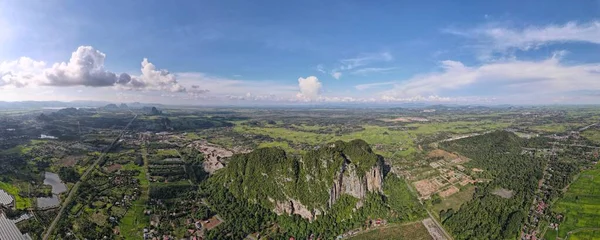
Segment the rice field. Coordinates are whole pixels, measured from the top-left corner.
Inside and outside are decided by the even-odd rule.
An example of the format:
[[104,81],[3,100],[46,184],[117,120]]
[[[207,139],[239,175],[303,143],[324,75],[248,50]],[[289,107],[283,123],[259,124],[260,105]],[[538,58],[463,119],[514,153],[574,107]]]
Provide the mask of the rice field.
[[[600,165],[596,165],[594,169],[583,171],[579,177],[570,187],[563,198],[558,201],[554,206],[552,210],[558,213],[562,213],[564,217],[564,221],[559,225],[558,237],[565,238],[569,232],[569,239],[600,239],[600,187]],[[549,230],[546,236],[554,236],[556,232]]]

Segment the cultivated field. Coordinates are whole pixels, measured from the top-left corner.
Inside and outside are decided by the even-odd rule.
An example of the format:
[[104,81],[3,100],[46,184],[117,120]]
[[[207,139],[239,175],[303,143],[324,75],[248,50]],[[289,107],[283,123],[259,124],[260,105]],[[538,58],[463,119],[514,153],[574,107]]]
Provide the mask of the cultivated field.
[[[600,187],[600,165],[596,165],[595,169],[589,170],[582,172],[580,176],[570,187],[563,198],[555,204],[553,211],[564,214],[564,220],[559,227],[558,237],[565,238],[568,233],[571,232],[569,239],[598,239],[600,227]],[[555,231],[547,230],[546,239],[555,235]],[[597,238],[587,238],[594,234]]]
[[582,132],[581,134],[586,138],[595,142],[600,143],[600,129],[595,128],[591,128],[587,130]]
[[420,221],[415,223],[406,224],[400,225],[394,225],[394,224],[366,232],[355,236],[349,239],[356,240],[374,240],[382,239],[389,240],[429,240],[433,239],[429,234],[427,230],[424,225]]

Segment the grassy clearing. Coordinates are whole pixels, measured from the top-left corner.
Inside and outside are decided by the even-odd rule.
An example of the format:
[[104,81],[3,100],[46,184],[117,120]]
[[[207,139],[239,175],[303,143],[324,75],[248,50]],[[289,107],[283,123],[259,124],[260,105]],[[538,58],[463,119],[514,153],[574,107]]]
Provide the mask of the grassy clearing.
[[293,130],[282,128],[267,128],[253,127],[242,125],[238,125],[234,127],[235,131],[243,133],[249,133],[257,135],[267,135],[273,138],[280,138],[294,142],[303,143],[314,144],[314,145],[326,142],[330,140],[331,136],[328,134],[320,134],[308,132],[295,131]]
[[148,217],[144,213],[146,203],[149,198],[148,193],[149,185],[149,181],[146,175],[147,171],[148,162],[146,149],[142,147],[142,153],[144,161],[144,166],[142,167],[136,165],[132,163],[130,163],[124,166],[124,169],[135,169],[140,170],[140,174],[136,177],[140,182],[141,194],[140,198],[133,202],[133,204],[122,219],[119,226],[121,231],[121,235],[126,239],[141,239],[143,233],[143,229],[149,221]]
[[417,127],[417,130],[410,130],[409,132],[416,134],[420,134],[427,135],[434,134],[440,132],[450,132],[459,134],[464,133],[478,132],[505,128],[511,125],[511,123],[503,122],[481,121],[457,121],[455,122],[433,123],[415,123],[406,125],[409,127]]
[[[564,214],[564,220],[559,227],[558,237],[564,238],[568,232],[580,229],[591,228],[599,228],[600,216],[600,187],[600,165],[596,165],[594,169],[583,171],[580,176],[570,187],[563,198],[558,201],[554,206],[552,210]],[[587,230],[576,234],[582,239],[586,239]],[[568,239],[576,239],[575,234]]]
[[559,123],[561,124],[556,123],[552,123],[550,124],[546,124],[534,126],[530,127],[530,129],[543,132],[554,133],[564,132],[571,128],[575,128],[580,126],[582,124],[568,123]]
[[290,145],[286,142],[264,142],[259,144],[258,148],[271,147],[278,147],[286,151],[287,152],[293,152],[298,153],[298,150],[296,150],[289,146]]
[[350,238],[352,240],[370,240],[374,239],[399,240],[426,240],[433,239],[429,234],[427,230],[424,225],[420,222],[414,222],[416,223],[402,224],[393,224],[380,228],[363,233]]
[[7,154],[26,154],[30,152],[33,148],[34,146],[43,144],[47,142],[47,140],[43,140],[33,139],[35,140],[31,140],[29,143],[16,146],[12,148],[4,150],[5,151],[0,151],[0,153]]
[[600,130],[596,129],[589,129],[581,133],[583,137],[584,137],[590,140],[595,142],[600,143]]
[[440,210],[446,210],[451,208],[455,211],[459,210],[461,205],[471,199],[475,190],[475,186],[470,186],[453,195],[447,198],[442,199],[442,202],[438,204],[433,205],[432,208],[434,214],[439,215]]
[[186,139],[191,140],[197,140],[202,138],[197,134],[193,132],[188,132],[190,133],[186,133]]
[[571,234],[568,239],[571,240],[585,240],[600,239],[600,229],[596,230],[582,231]]
[[0,189],[5,190],[8,194],[12,195],[15,200],[15,207],[18,209],[25,209],[29,208],[33,206],[32,199],[19,196],[20,189],[16,186],[8,183],[2,182],[0,182]]

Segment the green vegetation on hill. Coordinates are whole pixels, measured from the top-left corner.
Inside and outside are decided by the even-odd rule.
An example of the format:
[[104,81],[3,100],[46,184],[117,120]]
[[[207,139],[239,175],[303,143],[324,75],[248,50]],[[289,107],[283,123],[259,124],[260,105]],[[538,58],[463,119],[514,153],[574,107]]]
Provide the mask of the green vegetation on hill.
[[[441,147],[448,151],[457,152],[471,159],[466,166],[485,170],[483,177],[488,177],[489,182],[478,184],[472,200],[464,204],[456,211],[451,209],[439,213],[444,225],[446,225],[457,239],[499,239],[516,238],[519,231],[525,219],[526,214],[537,187],[538,180],[542,177],[542,159],[526,154],[521,154],[523,142],[516,134],[503,131],[498,131],[483,135],[442,143]],[[514,191],[514,195],[510,198],[504,198],[492,194],[493,189],[504,188]]]
[[[207,234],[210,239],[230,238],[227,234],[235,239],[242,238],[248,234],[256,232],[274,239],[288,238],[292,236],[299,238],[305,238],[312,234],[329,240],[351,229],[363,226],[368,219],[384,218],[391,222],[404,222],[417,220],[425,216],[425,211],[419,203],[411,194],[404,180],[390,174],[383,179],[383,192],[369,192],[361,200],[343,193],[332,206],[328,205],[331,189],[338,173],[344,168],[348,169],[353,168],[359,178],[365,180],[367,171],[374,167],[381,167],[382,158],[374,153],[366,142],[358,139],[348,142],[338,141],[324,145],[315,150],[308,151],[301,156],[290,155],[280,148],[262,148],[246,154],[237,154],[232,157],[227,167],[200,184],[200,194],[213,210],[225,218],[226,222]],[[299,201],[309,209],[317,209],[322,212],[311,222],[295,214],[291,216],[287,214],[276,215],[273,210],[277,201],[289,202],[291,198]],[[362,201],[362,207],[357,207],[358,201]]]
[[283,201],[291,198],[298,200],[309,208],[319,208],[324,209],[327,205],[331,188],[336,175],[340,172],[344,164],[352,165],[356,170],[356,174],[363,179],[368,170],[381,164],[380,157],[373,152],[367,143],[361,140],[355,140],[350,142],[337,141],[326,145],[316,150],[307,152],[301,157],[290,155],[280,148],[261,148],[247,154],[234,155],[226,169],[218,173],[216,177],[223,180],[235,196],[249,199],[269,208],[273,207],[273,201]]

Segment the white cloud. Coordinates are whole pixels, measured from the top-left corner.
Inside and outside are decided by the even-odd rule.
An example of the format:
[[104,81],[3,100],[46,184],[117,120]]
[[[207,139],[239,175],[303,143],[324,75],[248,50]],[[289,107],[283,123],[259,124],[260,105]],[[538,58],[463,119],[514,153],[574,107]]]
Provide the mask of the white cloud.
[[0,63],[0,86],[5,86],[22,87],[39,85],[46,86],[66,87],[73,86],[106,87],[118,85],[121,89],[156,90],[175,92],[182,92],[186,89],[178,83],[175,75],[170,73],[166,70],[157,70],[155,65],[144,59],[141,64],[141,76],[132,76],[126,73],[118,75],[105,69],[105,64],[106,54],[89,46],[80,46],[72,54],[68,62],[54,63],[51,68],[46,68],[46,63],[42,61],[36,61],[26,57],[22,57],[14,61],[4,62]]
[[24,87],[31,83],[33,83],[41,81],[40,76],[44,69],[46,65],[43,61],[36,61],[26,57],[22,57],[17,60],[8,62],[4,62],[0,63],[0,87],[7,85],[18,87]]
[[97,87],[114,85],[118,78],[115,73],[105,70],[104,66],[104,62],[106,55],[90,46],[80,46],[76,51],[72,53],[71,57],[68,63],[56,63],[49,69],[45,69],[45,81],[41,84],[52,86],[88,86]]
[[385,68],[378,68],[374,67],[372,68],[366,68],[358,69],[352,72],[352,74],[363,75],[365,75],[371,73],[379,73],[388,72],[393,70],[397,68],[393,67]]
[[[395,83],[393,89],[382,92],[383,96],[398,98],[408,98],[418,96],[436,95],[479,85],[484,84],[479,86],[488,89],[493,89],[498,96],[507,95],[524,95],[534,98],[540,95],[553,95],[586,90],[600,90],[600,64],[591,64],[569,65],[561,63],[560,54],[556,54],[552,57],[541,61],[522,61],[514,60],[484,64],[479,66],[465,66],[462,62],[446,60],[441,63],[442,71],[416,76],[405,81],[399,81]],[[382,85],[391,83],[389,81],[384,83],[374,83]],[[371,86],[362,86],[363,90]]]
[[310,77],[304,78],[301,77],[298,79],[300,92],[296,96],[300,99],[311,101],[314,101],[318,99],[322,86],[321,82],[319,81],[317,77],[313,76],[308,76]]
[[325,74],[327,73],[323,65],[321,64],[320,64],[316,66],[316,70],[324,74]]
[[477,41],[478,47],[482,50],[494,52],[503,52],[511,49],[530,50],[546,45],[559,43],[580,42],[600,44],[600,22],[595,21],[584,23],[570,22],[560,25],[531,26],[523,28],[515,28],[501,27],[496,24],[490,24],[470,30],[465,30],[445,29],[444,32],[474,39]]
[[339,80],[341,78],[342,74],[341,72],[337,71],[333,71],[332,73],[331,71],[331,76],[336,79]]
[[[381,62],[388,62],[394,59],[391,53],[387,52],[382,52],[380,53],[361,54],[357,57],[353,58],[349,58],[340,60],[336,67],[332,68],[329,73],[332,77],[339,80],[342,76],[344,72],[348,72],[352,71],[351,74],[360,74],[364,75],[370,73],[386,71],[393,69],[391,68],[367,68],[357,69],[374,63]],[[316,70],[322,73],[326,74],[328,73],[322,64],[316,66]]]
[[370,54],[364,54],[359,56],[355,58],[342,59],[341,61],[342,65],[340,68],[342,70],[350,70],[359,67],[367,65],[374,62],[387,62],[393,60],[393,56],[388,52],[380,52],[382,53]]
[[186,91],[186,88],[179,84],[177,80],[175,75],[163,69],[157,70],[154,64],[150,63],[145,57],[141,63],[141,71],[142,75],[136,76],[131,77],[126,74],[121,74],[117,83],[127,89],[136,89],[159,90],[163,90],[173,92],[182,92]]

